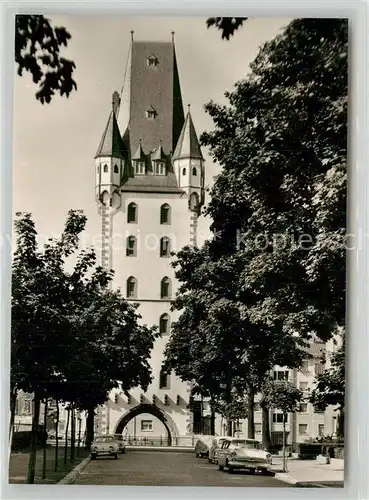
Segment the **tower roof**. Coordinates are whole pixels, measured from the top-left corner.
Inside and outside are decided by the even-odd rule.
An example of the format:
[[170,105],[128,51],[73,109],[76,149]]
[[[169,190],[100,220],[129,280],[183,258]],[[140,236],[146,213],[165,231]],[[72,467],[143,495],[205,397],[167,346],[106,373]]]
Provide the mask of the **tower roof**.
[[203,159],[199,143],[195,129],[192,119],[191,114],[189,109],[181,132],[173,155],[173,159],[188,158]]
[[104,131],[98,148],[96,153],[95,158],[103,156],[117,157],[122,158],[124,155],[124,146],[118,125],[116,118],[114,109],[112,109],[109,116],[107,124]]
[[166,157],[163,151],[162,145],[160,142],[160,144],[154,151],[151,156],[151,159],[155,161],[165,160],[166,158]]

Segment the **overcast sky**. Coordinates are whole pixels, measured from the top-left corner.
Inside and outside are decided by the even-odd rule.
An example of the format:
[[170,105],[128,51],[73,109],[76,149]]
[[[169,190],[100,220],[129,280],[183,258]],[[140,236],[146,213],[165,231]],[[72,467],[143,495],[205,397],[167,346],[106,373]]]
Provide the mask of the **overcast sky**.
[[[130,30],[135,30],[135,40],[171,41],[171,31],[175,31],[176,51],[184,106],[191,103],[191,112],[198,135],[205,130],[212,130],[212,120],[205,114],[203,105],[211,99],[218,103],[225,102],[224,91],[232,89],[234,83],[244,77],[263,42],[272,39],[290,20],[261,18],[249,20],[230,41],[222,40],[219,30],[206,28],[206,19],[200,18],[127,17],[123,16],[84,16],[60,16],[51,18],[54,24],[65,26],[72,35],[68,48],[63,50],[63,55],[76,62],[75,79],[79,88],[68,99],[55,96],[50,104],[43,105],[34,98],[36,89],[29,76],[15,77],[14,158],[13,180],[14,186],[14,211],[27,211],[33,214],[39,233],[48,236],[58,233],[62,230],[67,211],[72,208],[84,210],[88,218],[87,233],[92,236],[99,234],[99,220],[94,199],[94,156],[107,120],[111,105],[112,91],[121,89],[130,39]],[[206,185],[211,184],[213,176],[219,172],[219,167],[213,165],[205,149]],[[204,219],[198,227],[202,232],[206,231],[209,223]]]

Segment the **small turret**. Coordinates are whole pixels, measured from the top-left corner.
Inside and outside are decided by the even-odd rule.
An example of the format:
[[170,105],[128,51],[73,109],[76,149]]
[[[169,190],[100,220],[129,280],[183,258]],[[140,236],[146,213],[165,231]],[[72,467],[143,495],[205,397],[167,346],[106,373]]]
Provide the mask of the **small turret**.
[[112,99],[112,108],[98,148],[95,156],[96,186],[96,199],[105,205],[109,204],[112,206],[119,205],[119,195],[118,191],[123,173],[125,156],[125,149],[116,119],[116,113],[119,108],[120,99],[118,93],[114,92]]
[[198,212],[204,202],[204,161],[190,111],[190,104],[188,110],[182,130],[172,158],[174,168],[177,178],[179,186],[185,189],[188,195],[189,201],[189,207],[191,211]]

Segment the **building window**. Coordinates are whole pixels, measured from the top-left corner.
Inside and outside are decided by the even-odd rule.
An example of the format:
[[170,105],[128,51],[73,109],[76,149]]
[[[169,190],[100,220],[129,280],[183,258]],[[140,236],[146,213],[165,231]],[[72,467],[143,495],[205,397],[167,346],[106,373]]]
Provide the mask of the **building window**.
[[164,175],[166,174],[165,163],[166,162],[156,161],[154,163],[154,169],[155,175]]
[[[283,414],[281,413],[273,413],[272,418],[272,422],[275,423],[283,423]],[[286,414],[285,417],[285,421],[287,424],[288,420],[288,414]]]
[[146,117],[149,119],[155,119],[157,115],[157,113],[155,109],[153,108],[151,108],[146,111]]
[[106,163],[103,168],[103,169],[105,173],[108,172],[108,166]]
[[162,371],[160,371],[159,382],[159,388],[162,389],[168,388],[168,374]]
[[299,410],[300,413],[307,413],[308,411],[308,404],[306,403],[300,403]]
[[260,423],[255,423],[254,425],[255,429],[255,433],[261,433],[262,431],[262,424]]
[[308,382],[304,381],[305,382],[300,382],[299,385],[299,389],[303,391],[307,390],[308,388]]
[[323,413],[325,412],[325,408],[324,405],[320,404],[320,405],[318,404],[314,406],[314,413]]
[[159,324],[159,330],[160,334],[168,334],[169,332],[169,316],[168,314],[164,314],[160,317]]
[[182,171],[182,175],[185,176],[186,174],[186,168],[183,168]]
[[196,167],[193,167],[192,171],[192,175],[195,176],[197,176],[197,171]]
[[117,173],[118,175],[119,171],[119,167],[116,165],[114,165],[114,173]]
[[147,432],[148,431],[152,431],[153,429],[153,424],[152,420],[142,420],[141,423],[141,431]]
[[162,299],[169,299],[171,296],[171,282],[169,278],[168,277],[164,277],[161,281],[161,291],[160,289]]
[[156,67],[158,64],[158,59],[153,55],[152,55],[147,58],[147,66],[152,67]]
[[137,295],[137,282],[136,278],[132,277],[129,277],[127,281],[127,297],[130,298],[135,298]]
[[24,400],[23,405],[23,414],[26,415],[31,415],[32,413],[32,401],[30,400]]
[[325,370],[324,364],[320,362],[316,363],[315,363],[314,367],[315,373],[315,375],[323,375]]
[[131,203],[128,205],[127,214],[127,222],[130,223],[137,223],[137,216],[138,208],[136,204],[135,203]]
[[137,254],[137,241],[135,236],[130,236],[127,238],[126,247],[126,255],[129,256],[136,256]]
[[304,360],[301,365],[301,369],[300,367],[301,372],[308,372],[309,370],[309,364],[308,360]]
[[236,421],[234,423],[234,432],[238,433],[242,433],[242,429],[243,427],[242,422]]
[[145,162],[143,161],[136,161],[135,159],[134,164],[134,171],[135,175],[145,175],[146,172],[145,167]]
[[274,380],[288,380],[289,376],[289,371],[274,371],[273,376]]
[[324,435],[324,424],[318,424],[318,435],[319,437],[323,437]]
[[306,435],[308,432],[308,424],[299,424],[299,434],[302,435]]
[[170,239],[167,237],[165,236],[160,239],[160,257],[170,257]]
[[170,224],[170,206],[167,204],[165,204],[161,206],[160,213],[160,223],[163,224]]

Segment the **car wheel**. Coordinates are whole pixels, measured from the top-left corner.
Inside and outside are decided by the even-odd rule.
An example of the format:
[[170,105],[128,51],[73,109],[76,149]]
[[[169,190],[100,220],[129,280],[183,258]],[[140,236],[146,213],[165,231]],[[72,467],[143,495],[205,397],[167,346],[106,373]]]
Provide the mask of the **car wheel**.
[[97,456],[96,454],[91,454],[91,460],[96,460]]
[[118,459],[118,453],[115,453],[114,455],[114,459]]
[[223,466],[219,464],[218,463],[218,468],[221,472],[222,471],[224,470],[224,466]]
[[212,459],[210,458],[208,458],[208,462],[211,463],[212,463]]
[[199,454],[197,452],[196,454],[196,458],[199,458]]
[[251,475],[255,475],[255,471],[256,472],[254,468],[250,468],[252,469],[249,469]]
[[231,474],[234,472],[234,469],[230,467],[228,467],[228,473]]

